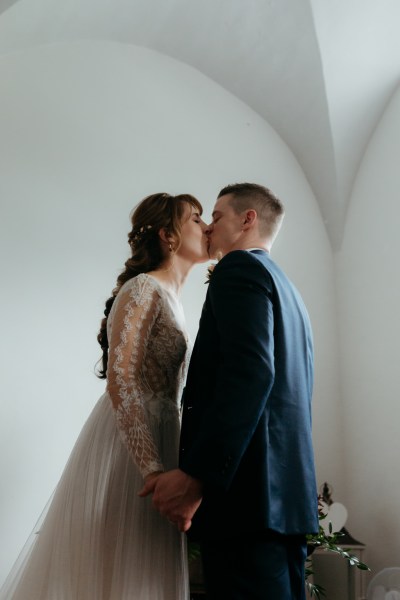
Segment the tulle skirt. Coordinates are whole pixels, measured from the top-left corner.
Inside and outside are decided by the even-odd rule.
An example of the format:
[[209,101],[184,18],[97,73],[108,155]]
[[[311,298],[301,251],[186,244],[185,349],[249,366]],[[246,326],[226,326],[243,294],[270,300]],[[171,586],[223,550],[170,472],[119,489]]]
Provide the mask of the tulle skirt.
[[[150,498],[139,498],[137,494],[143,486],[143,480],[120,439],[109,397],[105,393],[94,408],[77,441],[55,492],[17,562],[0,591],[0,600],[189,600],[189,590],[185,536],[152,508]],[[176,467],[178,454],[179,421],[170,420],[161,423],[153,418],[151,427],[166,469]]]

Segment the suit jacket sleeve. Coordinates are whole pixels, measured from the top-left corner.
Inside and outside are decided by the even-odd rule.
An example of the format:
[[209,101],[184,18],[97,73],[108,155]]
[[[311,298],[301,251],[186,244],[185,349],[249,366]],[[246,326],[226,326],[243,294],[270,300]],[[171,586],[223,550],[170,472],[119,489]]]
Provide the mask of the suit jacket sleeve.
[[267,271],[248,252],[236,251],[227,255],[214,270],[209,287],[207,303],[216,323],[219,342],[218,358],[212,388],[206,392],[211,395],[205,401],[206,408],[202,414],[195,438],[181,464],[183,470],[207,483],[228,489],[265,408],[274,380],[274,325],[272,301],[272,282]]

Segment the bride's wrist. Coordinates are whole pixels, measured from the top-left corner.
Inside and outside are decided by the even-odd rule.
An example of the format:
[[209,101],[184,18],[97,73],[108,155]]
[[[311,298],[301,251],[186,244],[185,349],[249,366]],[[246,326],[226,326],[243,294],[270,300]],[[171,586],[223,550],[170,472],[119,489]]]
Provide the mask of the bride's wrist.
[[154,471],[156,472],[149,473],[149,474],[145,476],[144,480],[146,483],[152,479],[156,477],[157,477],[163,473],[163,471]]

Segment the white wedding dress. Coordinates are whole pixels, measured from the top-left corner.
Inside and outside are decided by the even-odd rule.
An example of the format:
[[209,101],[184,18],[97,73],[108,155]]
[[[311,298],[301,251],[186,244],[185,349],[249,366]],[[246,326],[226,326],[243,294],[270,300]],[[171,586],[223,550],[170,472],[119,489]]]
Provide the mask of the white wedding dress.
[[76,443],[57,488],[33,535],[0,591],[0,600],[188,600],[189,592],[185,536],[153,509],[150,498],[139,498],[138,493],[143,486],[143,477],[156,470],[166,470],[177,467],[180,423],[180,398],[188,361],[188,346],[182,309],[178,299],[150,275],[140,274],[123,285],[114,302],[108,321],[108,337],[110,344],[107,389],[92,411]]

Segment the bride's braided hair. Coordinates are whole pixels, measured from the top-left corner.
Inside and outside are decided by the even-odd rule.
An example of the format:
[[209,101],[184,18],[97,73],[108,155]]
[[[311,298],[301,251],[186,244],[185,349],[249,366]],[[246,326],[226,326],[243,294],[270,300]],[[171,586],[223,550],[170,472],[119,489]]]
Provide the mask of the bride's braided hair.
[[106,378],[108,359],[108,351],[109,345],[107,333],[107,320],[116,296],[124,283],[141,273],[145,273],[157,269],[162,263],[165,258],[161,244],[159,233],[160,229],[165,229],[173,239],[175,252],[179,247],[181,242],[181,228],[186,204],[192,205],[201,215],[202,207],[198,200],[189,194],[184,194],[173,196],[166,193],[157,193],[144,198],[137,206],[131,215],[132,228],[128,235],[128,240],[131,250],[131,256],[125,263],[125,268],[117,279],[116,286],[112,291],[112,295],[106,300],[104,313],[97,339],[102,349],[101,367],[98,371],[97,376],[102,379]]

